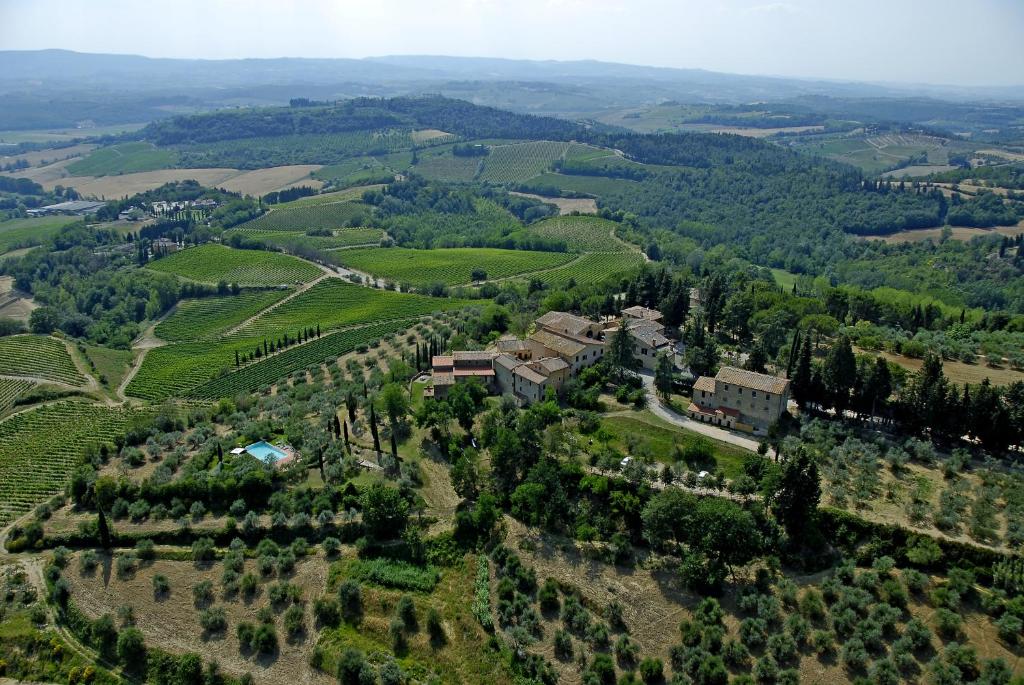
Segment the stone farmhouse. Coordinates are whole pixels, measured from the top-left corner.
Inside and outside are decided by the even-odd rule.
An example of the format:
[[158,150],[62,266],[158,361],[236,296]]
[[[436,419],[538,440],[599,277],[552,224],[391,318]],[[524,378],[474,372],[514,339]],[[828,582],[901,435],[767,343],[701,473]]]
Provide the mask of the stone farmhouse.
[[721,368],[715,377],[702,376],[697,379],[693,387],[692,401],[687,410],[689,417],[700,421],[761,435],[765,434],[770,426],[786,411],[790,393],[790,382],[786,379],[727,366]]

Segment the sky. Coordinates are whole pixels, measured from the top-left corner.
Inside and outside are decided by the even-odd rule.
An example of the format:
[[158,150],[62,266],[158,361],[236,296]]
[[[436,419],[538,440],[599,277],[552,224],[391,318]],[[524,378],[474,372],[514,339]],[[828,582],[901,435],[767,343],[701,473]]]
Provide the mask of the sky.
[[0,49],[62,48],[79,51],[196,58],[347,57],[416,54],[567,60],[584,59],[668,67],[695,68],[732,73],[881,82],[990,86],[1024,84],[1024,0],[638,0],[295,0],[0,0]]

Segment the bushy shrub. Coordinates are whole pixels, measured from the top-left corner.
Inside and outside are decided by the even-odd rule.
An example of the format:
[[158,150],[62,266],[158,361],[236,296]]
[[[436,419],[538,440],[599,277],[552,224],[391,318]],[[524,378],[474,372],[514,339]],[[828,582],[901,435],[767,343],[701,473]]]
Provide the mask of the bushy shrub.
[[341,610],[338,601],[332,598],[323,597],[316,600],[313,609],[315,619],[319,625],[330,627],[334,627],[339,624],[341,616]]
[[339,586],[338,595],[342,616],[348,621],[352,622],[358,620],[362,614],[362,609],[361,590],[358,582],[352,579],[347,579]]
[[554,651],[556,658],[563,660],[570,660],[573,656],[573,648],[572,639],[569,633],[564,629],[560,628],[556,630],[554,637]]
[[202,580],[193,587],[193,601],[196,606],[202,606],[212,601],[214,592],[213,583],[209,580]]
[[202,628],[209,633],[219,633],[225,631],[227,627],[226,613],[222,607],[211,607],[201,611],[199,620]]
[[646,657],[640,663],[638,669],[641,680],[646,684],[660,683],[664,677],[664,668],[661,660],[653,657]]
[[796,642],[788,633],[773,633],[767,640],[767,648],[778,663],[789,663],[796,659],[798,648]]
[[868,653],[866,648],[862,641],[858,638],[854,637],[847,640],[844,644],[841,651],[841,659],[845,667],[852,671],[860,671],[866,666],[868,659]]
[[400,598],[396,608],[396,616],[402,623],[404,630],[415,633],[418,629],[418,625],[415,605],[412,597],[407,594],[403,594]]
[[153,590],[155,596],[160,597],[167,595],[170,591],[170,586],[168,578],[164,575],[158,574],[153,576],[152,581]]
[[284,612],[283,619],[283,623],[286,633],[293,638],[303,633],[305,628],[305,617],[304,610],[301,604],[293,604]]
[[135,554],[140,560],[147,561],[152,561],[155,557],[155,546],[152,540],[148,538],[144,538],[139,540],[138,540],[135,546]]
[[215,548],[213,540],[207,537],[197,539],[193,544],[191,548],[192,558],[196,563],[200,563],[212,561],[215,555]]
[[750,656],[750,652],[742,642],[734,639],[728,639],[723,645],[722,651],[721,655],[727,665],[735,669],[745,668],[748,664]]
[[960,635],[962,622],[960,615],[944,607],[937,609],[934,615],[934,623],[938,634],[947,639],[955,639]]

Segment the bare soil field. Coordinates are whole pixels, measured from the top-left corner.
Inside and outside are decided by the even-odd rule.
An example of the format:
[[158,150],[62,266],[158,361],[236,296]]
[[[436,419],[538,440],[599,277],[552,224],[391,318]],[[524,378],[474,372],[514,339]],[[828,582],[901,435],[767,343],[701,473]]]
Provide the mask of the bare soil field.
[[[241,654],[235,630],[239,622],[246,620],[258,625],[257,610],[269,604],[266,587],[273,581],[264,582],[256,596],[248,601],[240,596],[226,599],[219,595],[221,564],[198,567],[191,562],[159,560],[140,567],[131,578],[119,579],[113,570],[110,557],[101,557],[102,562],[93,574],[81,576],[76,564],[72,564],[65,576],[72,587],[72,595],[79,608],[88,616],[95,619],[107,613],[115,614],[119,607],[127,604],[133,607],[136,623],[148,642],[175,653],[191,651],[201,654],[206,661],[215,660],[228,672],[238,675],[250,671],[258,682],[283,685],[333,683],[337,681],[309,667],[309,658],[316,640],[310,611],[307,607],[307,628],[305,637],[295,642],[288,642],[279,613],[276,622],[279,644],[278,652],[265,658]],[[199,611],[193,604],[192,590],[200,581],[209,579],[218,591],[212,606],[222,607],[227,614],[228,628],[222,635],[205,637],[199,623]],[[301,587],[308,608],[326,589],[328,564],[322,556],[312,556],[296,564],[294,575],[286,580]],[[151,580],[156,574],[167,576],[171,590],[166,597],[155,597]],[[246,562],[246,572],[255,572],[255,561]]]
[[13,155],[0,156],[0,167],[21,160],[23,160],[33,167],[58,161],[67,160],[73,157],[77,158],[95,149],[98,145],[90,144],[80,144],[63,148],[48,149]]
[[291,165],[234,173],[238,174],[222,182],[218,185],[230,191],[253,195],[260,195],[294,185],[306,185],[321,186],[308,177],[311,173],[321,168],[321,165]]
[[[31,298],[13,288],[13,276],[0,276],[0,317],[16,319],[27,323],[32,311],[39,307]],[[14,256],[12,252],[4,256]],[[33,248],[27,248],[26,251]]]
[[450,133],[436,129],[425,129],[423,130],[413,131],[411,135],[413,142],[420,144],[439,138],[445,137],[451,135]]
[[535,199],[558,207],[560,215],[568,215],[575,211],[582,214],[597,214],[597,209],[596,200],[589,198],[555,198],[526,193],[514,192],[510,192],[511,195]]
[[[865,240],[879,240],[888,243],[920,242],[929,239],[936,241],[940,240],[945,227],[933,227],[931,228],[907,230],[883,236],[859,236],[858,239]],[[987,229],[964,227],[949,227],[951,231],[950,239],[968,241],[976,237],[996,234],[1014,237],[1024,233],[1024,222],[1014,226],[1004,226]]]

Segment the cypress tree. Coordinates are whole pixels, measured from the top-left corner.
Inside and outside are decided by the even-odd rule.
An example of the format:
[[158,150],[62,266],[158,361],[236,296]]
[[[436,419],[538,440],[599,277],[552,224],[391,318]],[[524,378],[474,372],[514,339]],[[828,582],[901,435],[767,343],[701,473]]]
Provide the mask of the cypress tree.
[[341,424],[336,413],[333,417],[333,428],[336,439],[341,437]]
[[266,356],[268,352],[268,344],[266,339],[264,339],[263,342],[263,354]]
[[111,547],[111,539],[110,530],[104,513],[101,507],[97,507],[98,516],[97,521],[97,529],[102,549],[109,550]]
[[350,447],[348,425],[347,421],[342,424],[343,429],[344,439],[346,450],[350,452]]
[[239,354],[237,350],[235,352],[235,364],[236,368],[239,367],[240,363]]
[[811,331],[809,330],[804,338],[795,372],[792,378],[792,387],[794,398],[802,409],[806,407],[811,397],[812,382],[811,353]]
[[373,439],[374,449],[378,455],[381,451],[376,416],[373,404],[370,402],[370,426]]

